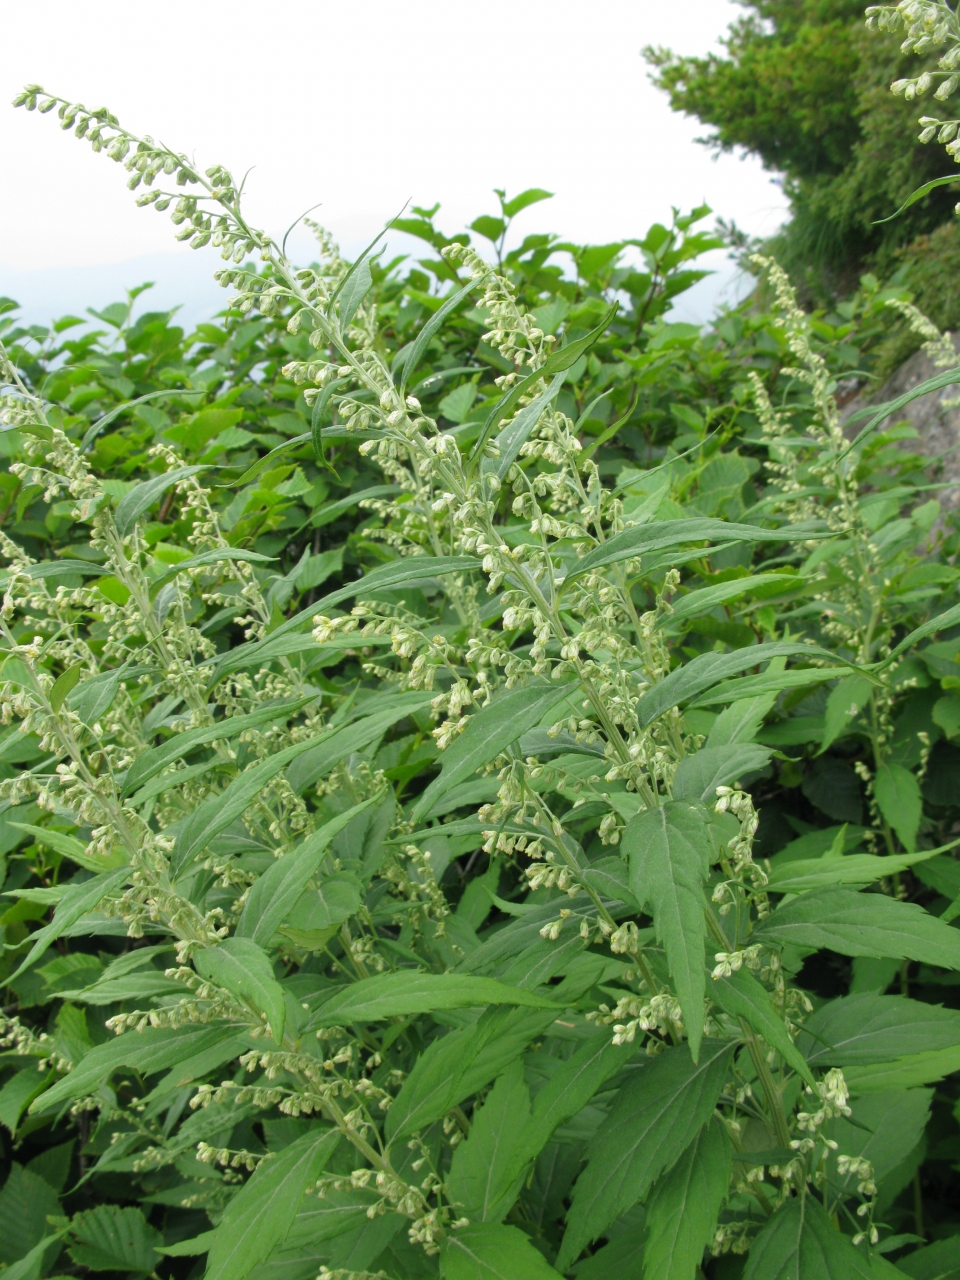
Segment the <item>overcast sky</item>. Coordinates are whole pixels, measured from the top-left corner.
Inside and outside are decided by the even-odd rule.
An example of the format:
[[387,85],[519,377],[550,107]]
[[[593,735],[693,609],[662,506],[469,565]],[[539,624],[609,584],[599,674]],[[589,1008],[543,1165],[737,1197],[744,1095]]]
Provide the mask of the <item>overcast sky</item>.
[[[703,126],[671,112],[664,96],[650,84],[640,50],[649,43],[700,54],[713,47],[739,9],[728,0],[521,0],[285,0],[281,3],[165,0],[161,3],[45,0],[4,7],[0,100],[7,103],[28,80],[92,107],[107,105],[134,132],[149,133],[206,166],[217,160],[240,175],[251,166],[246,207],[251,221],[278,235],[311,203],[348,252],[358,247],[409,198],[419,204],[442,203],[438,223],[449,233],[496,207],[491,188],[545,187],[557,195],[518,218],[518,233],[548,229],[584,243],[641,235],[649,224],[702,201],[754,234],[771,233],[785,216],[783,193],[756,161],[727,155],[717,160],[694,141]],[[154,305],[184,300],[187,312],[211,309],[221,296],[207,282],[220,261],[215,250],[193,252],[176,245],[167,216],[136,208],[122,169],[60,129],[56,119],[0,107],[5,196],[0,205],[0,292],[18,297],[31,317],[112,301],[124,284],[155,279]],[[700,308],[711,301],[722,279],[700,294]]]

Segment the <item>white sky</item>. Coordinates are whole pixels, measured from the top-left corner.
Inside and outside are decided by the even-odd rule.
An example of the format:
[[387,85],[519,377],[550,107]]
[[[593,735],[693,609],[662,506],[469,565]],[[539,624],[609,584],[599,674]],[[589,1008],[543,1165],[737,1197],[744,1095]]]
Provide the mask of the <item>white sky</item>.
[[[772,232],[787,206],[780,189],[753,159],[712,156],[693,141],[703,126],[671,113],[664,96],[650,84],[640,50],[650,42],[697,54],[714,46],[739,9],[729,0],[524,0],[284,0],[280,3],[158,0],[52,0],[18,5],[3,5],[0,102],[8,102],[27,80],[92,107],[107,104],[133,132],[149,133],[206,165],[218,160],[240,175],[252,164],[246,208],[251,221],[278,235],[311,203],[348,252],[358,247],[406,201],[443,204],[437,223],[449,233],[497,207],[491,188],[505,186],[509,195],[535,184],[556,192],[556,198],[519,216],[517,232],[550,230],[575,240],[599,242],[643,234],[650,223],[703,200],[753,234]],[[0,106],[0,137],[6,181],[0,208],[0,292],[18,297],[30,315],[105,303],[145,277],[158,281],[152,305],[180,300],[209,310],[222,296],[207,283],[220,261],[215,249],[195,253],[176,245],[167,216],[136,208],[122,169],[60,129],[56,119]],[[404,237],[397,247],[419,253],[426,247]]]

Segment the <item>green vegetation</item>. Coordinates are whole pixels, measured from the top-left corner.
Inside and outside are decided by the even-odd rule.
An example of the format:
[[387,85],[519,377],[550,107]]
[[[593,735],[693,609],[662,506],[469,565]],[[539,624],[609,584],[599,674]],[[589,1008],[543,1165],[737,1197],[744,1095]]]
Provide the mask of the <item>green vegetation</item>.
[[851,443],[838,421],[837,383],[875,361],[909,297],[867,275],[855,297],[808,317],[777,264],[761,262],[771,309],[737,309],[705,331],[670,321],[669,302],[699,278],[706,208],[611,246],[578,246],[536,233],[505,253],[507,223],[541,213],[547,192],[525,191],[451,237],[420,207],[398,222],[425,245],[424,258],[387,261],[377,246],[348,264],[318,227],[317,261],[302,268],[245,219],[233,177],[125,133],[116,120],[31,87],[19,104],[54,116],[127,169],[140,203],[171,212],[181,239],[221,249],[228,309],[190,334],[135,294],[95,316],[26,330],[6,303],[2,353],[0,856],[3,880],[0,1041],[0,1280],[116,1274],[207,1280],[596,1280],[619,1272],[661,1280],[948,1276],[960,1266],[955,1167],[960,1159],[960,619],[957,521],[939,502],[936,469],[879,410]]

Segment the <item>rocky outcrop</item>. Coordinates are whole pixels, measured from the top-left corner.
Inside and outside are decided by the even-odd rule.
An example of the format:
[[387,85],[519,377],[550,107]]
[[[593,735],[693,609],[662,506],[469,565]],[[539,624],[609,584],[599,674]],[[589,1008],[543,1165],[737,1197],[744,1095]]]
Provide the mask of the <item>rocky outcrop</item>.
[[[931,471],[931,481],[949,484],[935,495],[945,509],[957,509],[960,505],[960,385],[951,385],[913,400],[883,423],[881,429],[889,428],[899,422],[908,422],[918,433],[918,439],[905,442],[905,447],[924,454],[937,462],[937,467]],[[895,399],[925,381],[945,371],[935,365],[922,349],[909,358],[880,388],[869,395],[859,394],[842,406],[842,418],[846,422],[854,411]],[[857,422],[845,427],[845,432],[850,439],[870,420],[862,418]],[[960,366],[960,335],[953,339]]]

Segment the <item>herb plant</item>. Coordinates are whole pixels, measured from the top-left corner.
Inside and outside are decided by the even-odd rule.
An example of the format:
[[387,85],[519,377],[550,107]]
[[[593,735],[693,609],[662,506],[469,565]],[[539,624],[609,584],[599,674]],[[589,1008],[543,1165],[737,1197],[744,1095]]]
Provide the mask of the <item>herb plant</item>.
[[[645,283],[617,257],[578,263],[577,283],[549,264],[557,242],[502,253],[506,222],[546,193],[501,198],[501,217],[477,219],[496,265],[418,212],[433,274],[403,278],[369,254],[348,265],[320,234],[320,261],[298,269],[275,241],[246,222],[233,176],[218,166],[201,174],[187,158],[33,86],[19,99],[86,137],[129,171],[138,199],[171,211],[181,239],[216,244],[233,316],[186,355],[167,321],[116,320],[123,341],[111,357],[93,338],[55,354],[55,337],[19,335],[28,366],[5,360],[11,535],[3,532],[3,786],[11,859],[0,1118],[16,1141],[0,1208],[6,1280],[92,1270],[225,1280],[876,1277],[904,1274],[925,1242],[920,1170],[931,1104],[951,1099],[931,1087],[960,1068],[960,1011],[940,1004],[960,968],[954,745],[960,733],[955,543],[922,465],[876,411],[853,441],[843,432],[835,392],[859,324],[871,324],[888,298],[869,285],[836,325],[804,315],[777,264],[762,260],[775,310],[763,323],[730,317],[726,350],[748,329],[774,335],[750,354],[723,355],[719,339],[669,333],[670,276],[706,245],[691,219],[638,247],[650,266]],[[324,550],[314,538],[363,505],[361,531]]]

